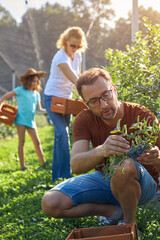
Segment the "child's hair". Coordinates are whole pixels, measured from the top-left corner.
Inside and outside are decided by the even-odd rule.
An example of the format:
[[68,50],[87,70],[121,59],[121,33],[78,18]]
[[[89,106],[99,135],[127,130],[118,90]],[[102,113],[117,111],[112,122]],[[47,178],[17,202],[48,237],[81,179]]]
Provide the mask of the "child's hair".
[[57,41],[56,45],[58,49],[63,49],[61,48],[65,49],[66,45],[66,42],[72,37],[73,37],[81,41],[81,43],[82,47],[79,49],[82,53],[83,52],[87,49],[87,42],[84,31],[79,27],[75,26],[67,28],[63,33],[62,32],[58,40]]
[[41,90],[40,83],[40,78],[46,76],[46,72],[42,71],[36,71],[35,69],[31,68],[29,68],[25,74],[26,75],[24,75],[20,77],[19,76],[19,80],[25,89],[31,89],[31,84],[35,77],[35,76],[39,78],[38,79],[37,84],[36,84],[34,89],[33,90],[39,91]]
[[31,75],[24,79],[22,80],[24,81],[21,81],[22,84],[25,89],[30,89],[31,87],[32,81],[33,81],[35,76],[37,76],[38,78],[37,84],[36,84],[34,89],[32,90],[35,90],[39,92],[41,89],[41,85],[40,87],[41,83],[40,80],[38,75],[34,74],[36,75]]

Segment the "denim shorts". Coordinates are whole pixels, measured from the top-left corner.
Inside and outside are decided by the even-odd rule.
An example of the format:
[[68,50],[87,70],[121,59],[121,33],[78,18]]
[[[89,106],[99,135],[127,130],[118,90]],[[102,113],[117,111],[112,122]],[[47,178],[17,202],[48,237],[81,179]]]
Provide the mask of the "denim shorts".
[[[96,171],[95,172],[77,176],[69,179],[59,184],[50,190],[51,191],[55,190],[63,192],[71,198],[74,206],[85,203],[91,203],[108,204],[119,205],[119,203],[114,196],[111,191],[111,188],[110,183],[111,179],[109,178],[103,180],[104,175],[102,172]],[[155,196],[157,189],[157,185],[153,178],[152,177],[144,167],[139,163],[134,161],[136,165],[138,172],[138,181],[141,187],[141,194],[138,205],[142,205],[148,202]]]

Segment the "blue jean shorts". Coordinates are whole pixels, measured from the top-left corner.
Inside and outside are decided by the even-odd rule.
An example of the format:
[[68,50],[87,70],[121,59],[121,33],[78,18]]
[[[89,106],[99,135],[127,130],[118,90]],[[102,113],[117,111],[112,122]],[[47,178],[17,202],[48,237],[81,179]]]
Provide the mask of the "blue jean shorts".
[[[50,190],[51,191],[55,190],[63,192],[71,198],[74,206],[85,203],[93,203],[106,204],[119,205],[119,203],[116,199],[112,193],[110,183],[111,179],[109,178],[103,180],[104,175],[102,172],[96,171],[95,172],[77,176],[69,179],[59,184]],[[138,181],[141,187],[141,194],[138,205],[142,205],[148,202],[155,196],[157,189],[157,185],[153,178],[152,177],[144,167],[139,163],[134,161],[136,165],[138,172]]]

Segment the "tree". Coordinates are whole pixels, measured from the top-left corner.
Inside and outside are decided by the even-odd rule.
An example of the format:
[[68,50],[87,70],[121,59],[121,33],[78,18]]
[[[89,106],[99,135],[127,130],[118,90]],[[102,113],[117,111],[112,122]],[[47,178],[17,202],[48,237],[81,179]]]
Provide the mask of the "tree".
[[113,10],[108,8],[110,4],[110,0],[98,0],[100,1],[94,0],[72,0],[72,12],[74,12],[77,26],[78,24],[84,30],[87,36],[88,45],[88,49],[86,55],[86,68],[88,68],[96,66],[98,67],[103,65],[105,60],[105,50],[107,46],[106,38],[108,33],[109,28],[107,24],[107,20],[108,20],[114,15],[114,11]]
[[39,10],[32,10],[32,16],[34,23],[34,27],[36,31],[38,38],[39,46],[41,53],[43,64],[43,68],[49,73],[50,66],[53,55],[57,52],[56,43],[58,39],[60,34],[69,26],[75,25],[74,20],[73,22],[74,17],[72,12],[71,14],[70,8],[66,8],[58,4],[54,4],[53,6],[47,3],[44,7]]
[[0,5],[0,28],[1,36],[0,41],[1,51],[4,52],[4,50],[10,51],[10,46],[9,48],[8,42],[9,38],[12,38],[12,32],[14,33],[16,29],[16,22],[12,17],[8,11]]
[[[72,0],[72,6],[66,8],[57,3],[53,5],[47,4],[42,8],[40,10],[30,9],[36,31],[38,38],[43,64],[44,69],[49,73],[50,64],[53,56],[57,52],[56,46],[56,42],[59,36],[67,27],[76,25],[81,27],[87,35],[88,44],[88,48],[86,56],[86,69],[95,66],[100,66],[104,64],[105,58],[106,38],[108,30],[107,29],[105,20],[110,18],[113,14],[113,10],[109,10],[107,6],[110,2],[110,0],[102,0],[97,2],[97,0],[86,0],[88,1],[80,0]],[[26,23],[23,21],[27,18],[24,16],[22,25]]]
[[0,27],[4,26],[7,27],[15,26],[16,24],[16,22],[7,10],[0,5]]
[[[110,48],[122,50],[124,51],[126,49],[126,45],[131,44],[131,29],[132,19],[131,12],[128,13],[128,17],[127,19],[121,18],[116,21],[116,23],[115,28],[111,29],[108,34],[106,41],[107,41],[107,48]],[[143,24],[143,17],[146,16],[153,25],[158,24],[160,24],[160,13],[154,10],[150,7],[151,8],[146,9],[142,6],[140,6],[139,9],[139,30],[143,32],[141,33],[145,33],[146,29]]]
[[130,46],[128,45],[125,51],[109,49],[106,52],[106,57],[109,62],[110,60],[110,65],[105,67],[110,73],[115,84],[117,84],[117,89],[119,97],[122,101],[135,102],[145,106],[157,115],[159,111],[160,107],[159,97],[160,93],[159,85],[160,73],[160,25],[153,25],[149,22],[147,18],[144,18],[144,25],[146,34],[144,35],[140,32],[137,33],[135,42]]

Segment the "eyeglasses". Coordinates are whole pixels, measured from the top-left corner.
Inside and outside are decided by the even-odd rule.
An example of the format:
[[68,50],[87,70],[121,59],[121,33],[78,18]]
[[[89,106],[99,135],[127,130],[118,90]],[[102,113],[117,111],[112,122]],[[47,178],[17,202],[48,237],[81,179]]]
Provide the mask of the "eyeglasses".
[[70,47],[74,49],[78,49],[82,48],[82,45],[76,46],[78,45],[72,44],[70,44]]
[[95,108],[100,106],[100,99],[101,99],[106,102],[112,99],[113,95],[113,92],[111,88],[110,90],[106,91],[101,97],[97,97],[91,98],[88,102],[84,102],[91,108]]

